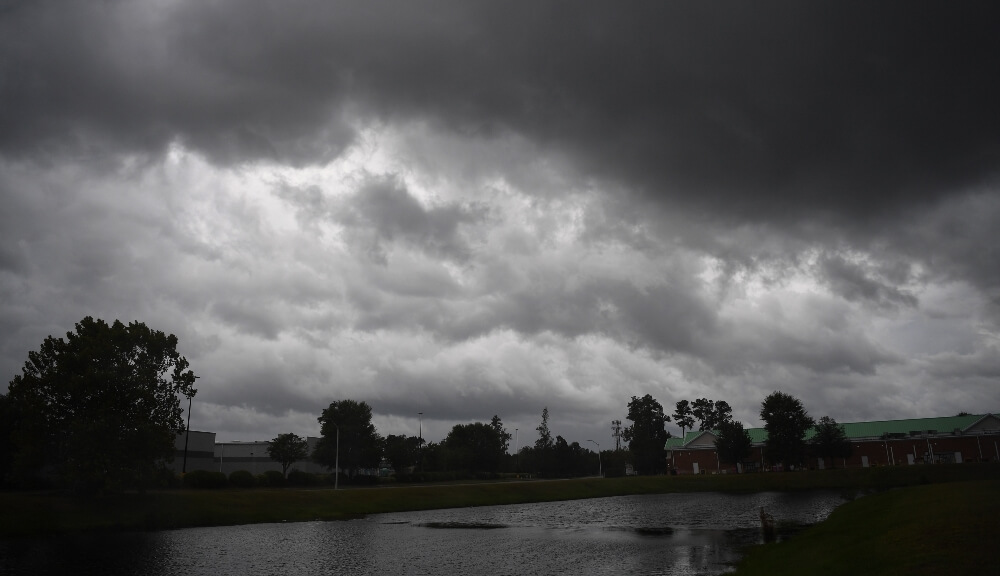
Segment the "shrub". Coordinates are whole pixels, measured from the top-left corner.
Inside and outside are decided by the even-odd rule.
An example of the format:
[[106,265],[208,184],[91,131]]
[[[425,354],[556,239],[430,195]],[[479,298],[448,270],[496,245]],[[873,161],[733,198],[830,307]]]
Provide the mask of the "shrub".
[[[436,471],[434,472],[418,472],[397,474],[395,479],[399,482],[442,482],[463,479],[470,477],[468,471]],[[494,473],[484,474],[484,477],[495,478],[500,477]]]
[[156,468],[148,479],[149,486],[155,489],[169,489],[181,487],[180,477],[172,470],[165,467]]
[[183,476],[182,483],[185,488],[202,489],[215,489],[224,488],[227,483],[227,478],[224,473],[202,470],[196,470],[187,473]]
[[317,475],[305,472],[297,469],[293,469],[288,473],[287,480],[287,484],[291,486],[314,486],[320,484],[321,478]]
[[232,472],[229,476],[229,484],[234,487],[241,488],[253,488],[256,484],[256,480],[250,472],[245,470],[239,470]]
[[274,470],[269,470],[257,476],[257,484],[263,487],[281,487],[285,485],[285,478],[281,472]]

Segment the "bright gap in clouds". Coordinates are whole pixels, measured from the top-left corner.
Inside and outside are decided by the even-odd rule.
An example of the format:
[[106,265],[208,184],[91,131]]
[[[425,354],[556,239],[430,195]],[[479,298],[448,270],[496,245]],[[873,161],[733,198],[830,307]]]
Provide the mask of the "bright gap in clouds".
[[[468,145],[421,127],[365,129],[359,143],[329,165],[300,168],[260,162],[220,168],[176,143],[162,159],[132,159],[113,172],[65,167],[46,176],[55,213],[64,220],[88,223],[84,236],[47,239],[54,254],[73,244],[100,259],[110,279],[101,302],[53,272],[43,286],[64,285],[65,322],[77,321],[80,309],[104,318],[137,319],[179,336],[181,349],[202,377],[192,419],[193,428],[216,431],[220,440],[266,439],[284,432],[317,435],[316,417],[331,401],[348,398],[370,402],[381,434],[414,434],[422,411],[425,439],[442,440],[453,424],[501,416],[509,429],[519,428],[522,446],[531,439],[543,407],[550,408],[552,432],[575,442],[592,437],[610,446],[610,420],[623,419],[629,397],[653,394],[670,414],[676,400],[704,397],[730,402],[738,419],[756,427],[761,398],[778,388],[800,396],[813,413],[851,420],[933,415],[964,409],[991,397],[991,384],[980,375],[997,349],[996,337],[974,320],[987,305],[977,289],[923,275],[918,265],[901,275],[862,249],[833,249],[765,227],[721,227],[658,211],[621,215],[617,196],[594,181],[575,181],[554,162],[510,139],[476,140]],[[969,390],[944,406],[934,389],[941,379]],[[118,243],[117,225],[132,239],[127,250],[104,262],[102,248]]]

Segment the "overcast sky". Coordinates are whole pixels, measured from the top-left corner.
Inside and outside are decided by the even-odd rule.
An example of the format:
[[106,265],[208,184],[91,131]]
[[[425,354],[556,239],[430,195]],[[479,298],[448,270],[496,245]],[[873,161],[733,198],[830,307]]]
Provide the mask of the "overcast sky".
[[501,418],[522,446],[534,442],[543,407],[549,407],[551,432],[591,448],[612,446],[611,420],[625,419],[629,397],[651,394],[672,414],[676,400],[706,397],[731,403],[736,419],[756,428],[762,399],[776,389],[799,397],[812,416],[861,421],[1000,411],[1000,18],[991,2],[720,2],[549,2],[257,0],[0,1],[0,372],[7,383],[47,335],[62,336],[84,317],[137,322],[173,334],[199,378],[190,425],[225,440],[268,439],[285,432],[318,436],[317,416],[332,400],[367,400],[380,434],[414,434],[439,442],[454,424]]

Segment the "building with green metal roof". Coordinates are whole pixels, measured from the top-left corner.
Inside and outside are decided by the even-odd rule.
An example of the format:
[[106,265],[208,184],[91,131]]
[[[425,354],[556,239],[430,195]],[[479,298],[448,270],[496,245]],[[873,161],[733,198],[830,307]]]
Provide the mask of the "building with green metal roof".
[[[851,456],[833,461],[829,459],[811,458],[807,466],[811,468],[824,468],[829,466],[856,467],[891,465],[908,465],[955,462],[1000,461],[1000,417],[990,413],[982,414],[897,420],[839,423],[851,445]],[[700,473],[768,469],[764,451],[768,432],[763,428],[746,429],[751,438],[752,448],[750,458],[736,466],[729,466],[719,461],[715,446],[718,430],[690,431],[682,437],[671,437],[665,444],[668,462],[679,473]],[[804,440],[809,441],[815,434],[815,429],[809,429]]]

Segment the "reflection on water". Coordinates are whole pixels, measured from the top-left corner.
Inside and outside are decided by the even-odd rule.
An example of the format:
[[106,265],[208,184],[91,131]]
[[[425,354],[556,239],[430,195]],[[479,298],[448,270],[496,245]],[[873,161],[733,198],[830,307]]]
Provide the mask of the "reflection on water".
[[708,493],[618,497],[575,501],[384,514],[347,522],[319,522],[188,529],[172,531],[0,541],[0,574],[175,575],[246,576],[260,574],[402,574],[412,575],[461,574],[604,574],[683,575],[724,573],[739,557],[741,547],[761,541],[758,510],[764,506],[781,525],[811,524],[823,519],[844,500],[834,493],[725,495]]

